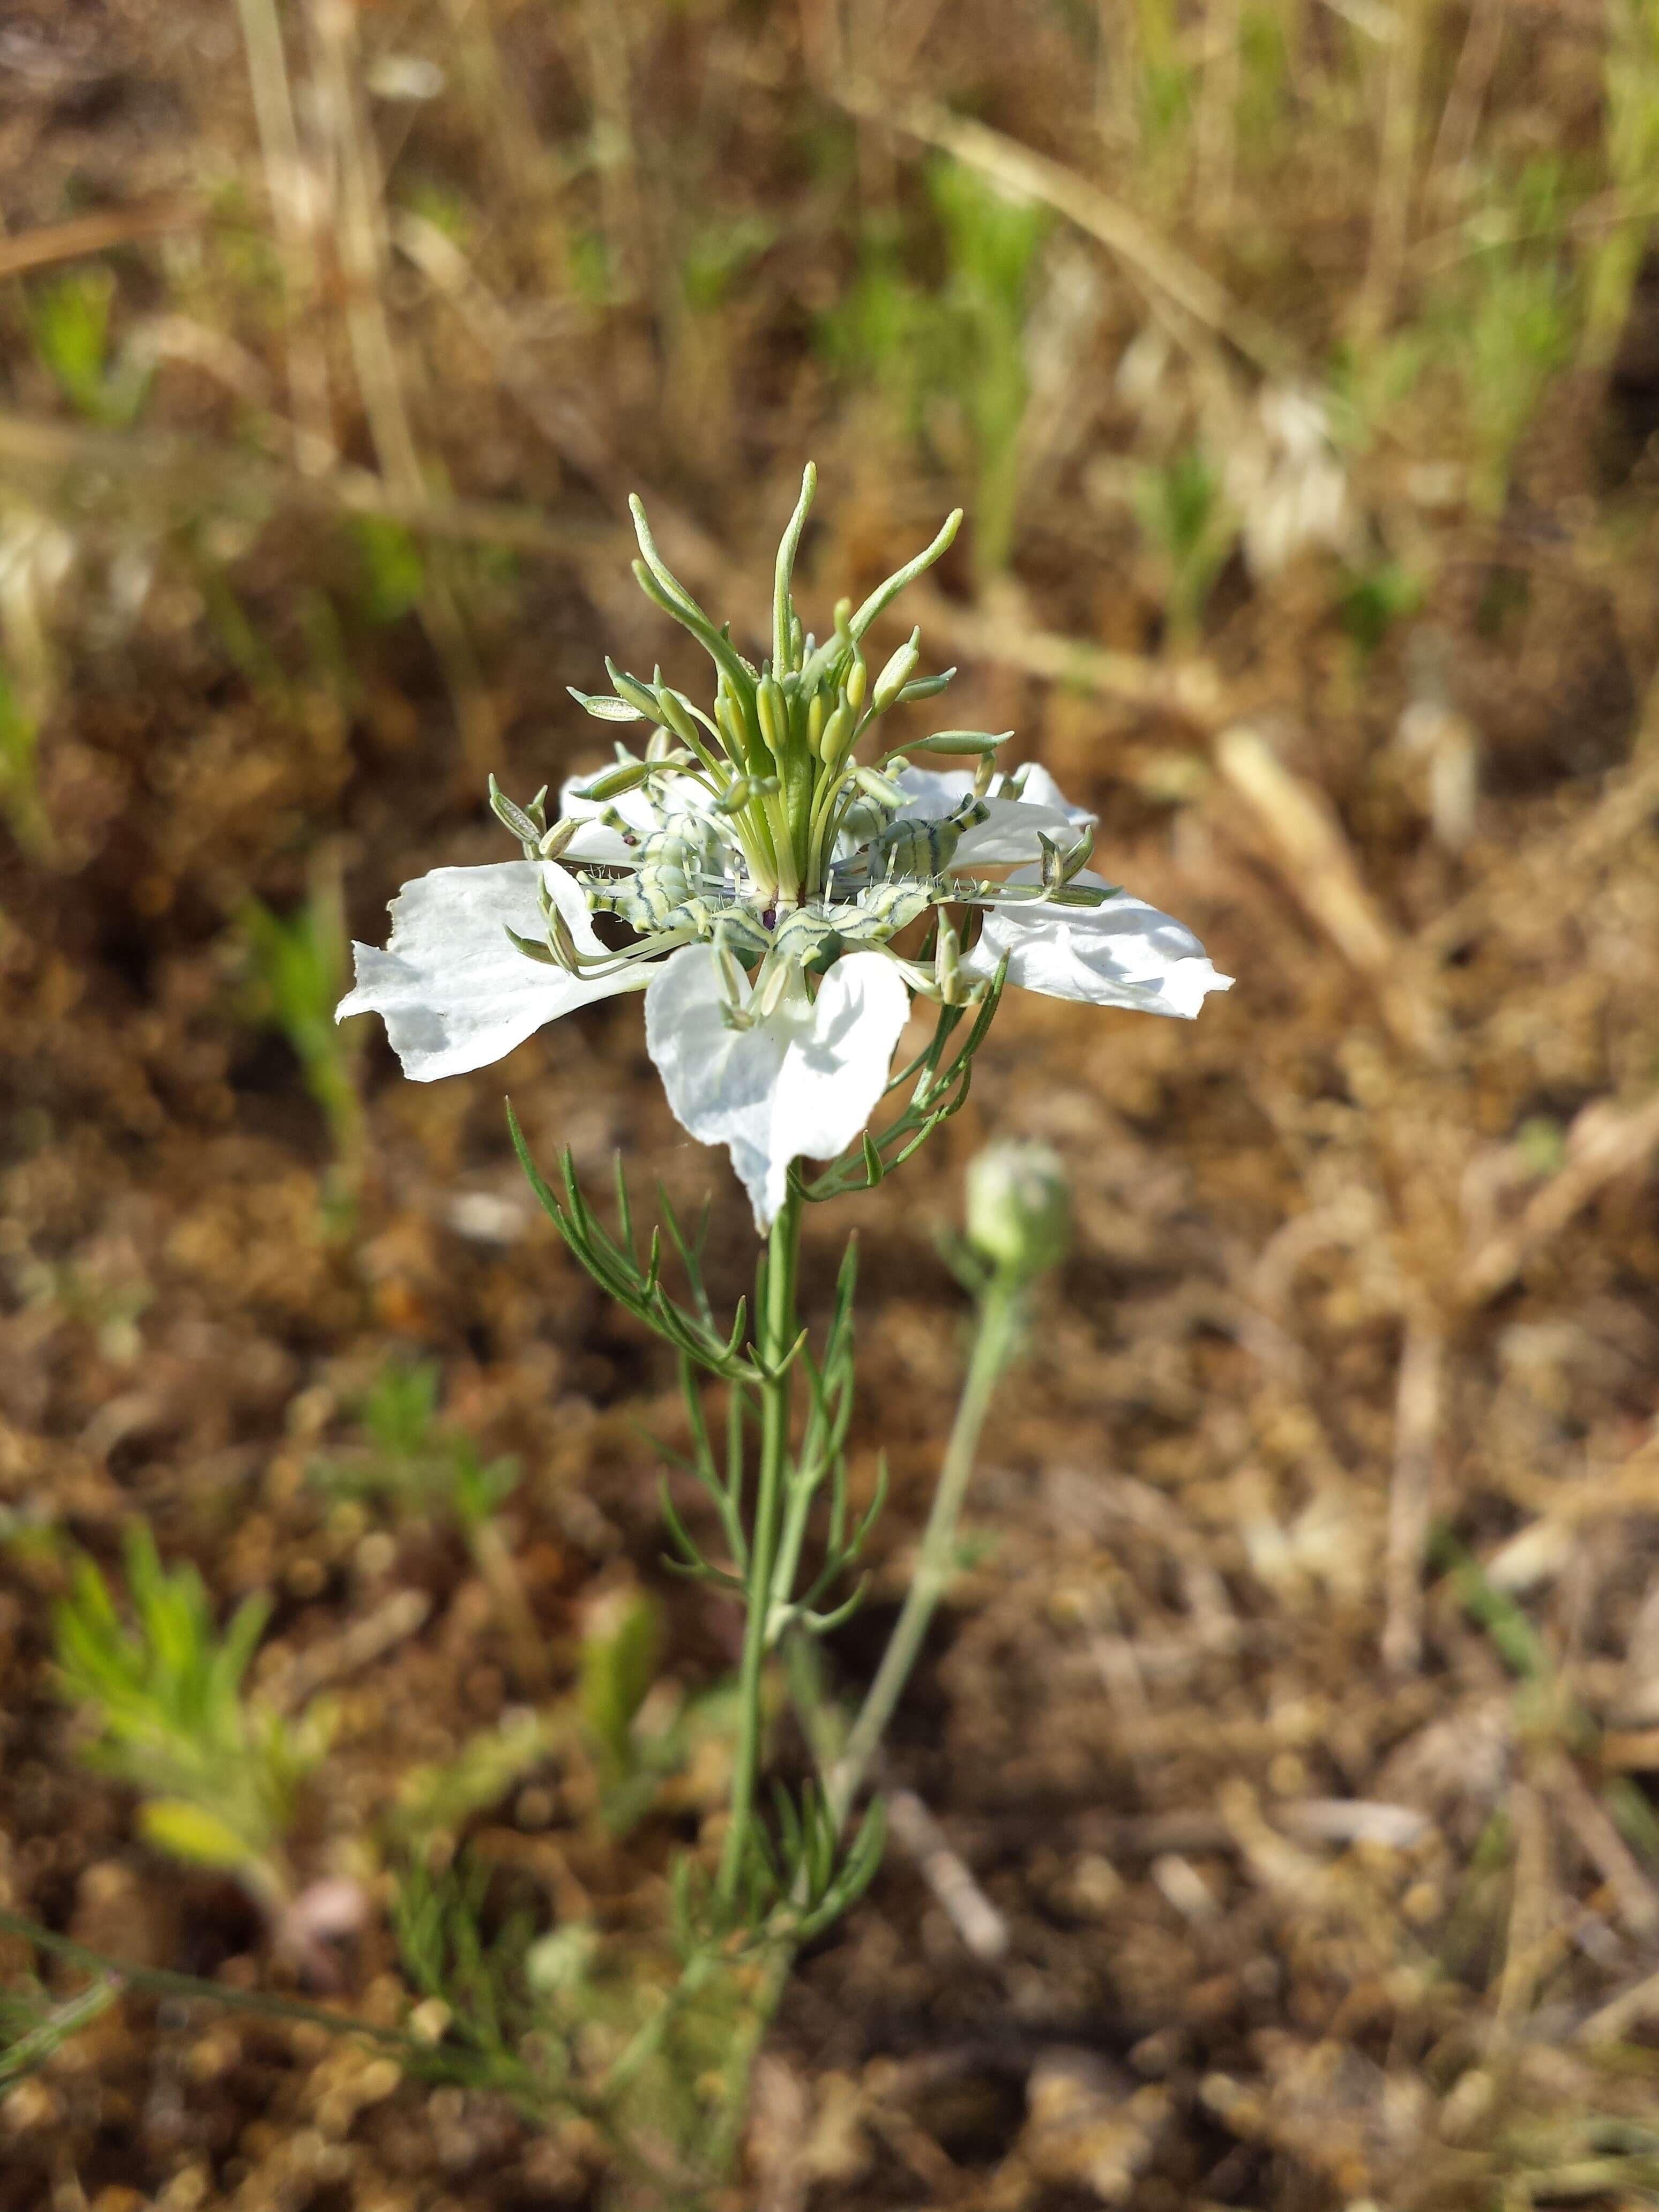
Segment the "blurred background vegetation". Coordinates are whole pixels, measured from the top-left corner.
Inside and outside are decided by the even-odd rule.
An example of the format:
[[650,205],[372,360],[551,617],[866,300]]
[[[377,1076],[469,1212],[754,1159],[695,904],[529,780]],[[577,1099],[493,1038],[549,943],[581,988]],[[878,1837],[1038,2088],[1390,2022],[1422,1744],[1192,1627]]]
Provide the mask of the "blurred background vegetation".
[[[856,1692],[902,1588],[959,1369],[963,1302],[933,1242],[957,1217],[960,1166],[988,1132],[1042,1137],[1067,1161],[1080,1231],[992,1431],[968,1561],[885,1759],[895,1840],[854,1920],[807,1960],[762,2060],[732,2203],[779,2208],[1617,2207],[1659,2200],[1659,5],[1631,0],[13,0],[0,22],[0,962],[8,1103],[0,1241],[0,1902],[140,1965],[320,1997],[382,2028],[415,2006],[433,2043],[550,2021],[602,2053],[650,2013],[667,1859],[708,1832],[723,1792],[731,1620],[660,1571],[656,1488],[679,1442],[672,1373],[579,1279],[522,1191],[500,1106],[600,1174],[617,1149],[710,1228],[710,1282],[734,1291],[751,1255],[724,1159],[684,1143],[652,1080],[634,1009],[597,1009],[479,1075],[418,1089],[331,1004],[398,884],[433,866],[510,857],[483,803],[488,773],[526,793],[601,756],[565,691],[619,661],[680,663],[628,575],[627,493],[644,493],[668,559],[742,635],[764,627],[769,554],[809,453],[823,478],[799,587],[822,619],[967,507],[958,546],[902,613],[968,695],[955,719],[1004,728],[1102,816],[1101,866],[1194,924],[1238,987],[1195,1027],[1007,1005],[948,1140],[810,1235],[865,1234],[862,1498],[884,1443],[895,1475],[868,1609],[829,1642],[828,1684]],[[290,2022],[112,1987],[0,1937],[0,2209],[416,2210],[629,2201],[605,2137]],[[718,2091],[727,2024],[706,2019],[632,2124],[665,2141]]]

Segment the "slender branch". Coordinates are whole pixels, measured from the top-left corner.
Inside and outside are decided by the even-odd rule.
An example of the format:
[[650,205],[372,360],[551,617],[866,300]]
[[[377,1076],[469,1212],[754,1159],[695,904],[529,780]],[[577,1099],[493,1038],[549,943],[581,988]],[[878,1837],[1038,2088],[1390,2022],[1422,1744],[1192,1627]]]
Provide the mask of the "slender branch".
[[895,1629],[855,1722],[824,1783],[831,1822],[839,1829],[844,1822],[899,1701],[940,1598],[954,1575],[959,1522],[981,1435],[994,1391],[1016,1347],[1024,1304],[1021,1287],[1006,1276],[993,1277],[981,1298],[969,1364],[913,1578]]
[[362,2018],[272,1994],[234,1989],[185,1973],[145,1966],[116,1959],[48,1929],[22,1916],[0,1909],[0,1933],[21,1938],[40,1950],[62,1957],[93,1973],[112,1978],[125,1986],[161,1996],[211,2002],[240,2011],[323,2027],[334,2033],[356,2035],[411,2056],[430,2058],[430,2047],[418,2044],[405,2032],[387,2028]]

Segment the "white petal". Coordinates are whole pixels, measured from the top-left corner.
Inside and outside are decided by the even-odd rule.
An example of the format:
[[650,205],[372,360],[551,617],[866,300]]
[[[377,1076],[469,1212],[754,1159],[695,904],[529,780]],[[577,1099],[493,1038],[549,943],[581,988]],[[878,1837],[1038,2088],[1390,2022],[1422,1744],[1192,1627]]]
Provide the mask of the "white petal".
[[361,1012],[380,1012],[406,1077],[424,1082],[489,1065],[556,1017],[630,987],[635,979],[626,971],[595,981],[579,981],[556,967],[544,966],[515,949],[506,931],[540,942],[544,930],[538,900],[538,878],[542,875],[582,951],[601,951],[579,887],[562,869],[520,861],[479,866],[441,868],[404,886],[390,905],[393,929],[387,950],[354,944],[356,987],[337,1008],[337,1020]]
[[655,974],[646,999],[647,1046],[661,1075],[671,1109],[690,1133],[705,1144],[725,1144],[751,1200],[757,1229],[764,1233],[785,1200],[789,1164],[796,1157],[832,1158],[860,1135],[884,1090],[894,1048],[908,1014],[908,994],[899,970],[881,954],[848,955],[830,969],[813,1002],[801,992],[746,1031],[725,1025],[719,969],[710,947],[691,945],[673,954]]
[[1077,806],[1066,799],[1052,775],[1040,763],[1030,763],[1023,775],[1021,804],[1040,806],[1060,815],[1074,831],[1098,820],[1097,814],[1088,809]]
[[900,770],[894,780],[908,798],[899,818],[935,819],[950,813],[961,800],[971,795],[974,778],[970,770],[936,770],[908,766]]
[[[1232,979],[1215,971],[1197,938],[1182,923],[1139,899],[1121,893],[1097,908],[1068,908],[1043,903],[991,908],[980,940],[962,963],[967,974],[988,979],[1005,951],[1009,957],[1008,981],[1047,995],[1194,1019],[1208,992],[1230,989]],[[1075,880],[1081,884],[1102,885],[1103,878],[1085,870]],[[1037,870],[1018,870],[1010,882],[1038,880]]]
[[[964,832],[950,866],[960,869],[1037,860],[1041,854],[1039,832],[1067,845],[1073,841],[1078,828],[1097,818],[1090,811],[1069,806],[1047,771],[1034,764],[1027,772],[1024,797],[1018,799],[999,796],[994,787],[987,798],[989,817]],[[974,779],[970,770],[934,771],[911,767],[901,771],[896,781],[909,799],[896,818],[934,820],[947,815],[972,793]]]
[[[638,858],[637,846],[599,817],[619,815],[635,840],[641,841],[662,826],[662,818],[642,787],[611,800],[597,801],[580,795],[604,770],[599,769],[585,776],[568,778],[559,794],[559,815],[581,823],[562,856],[571,862],[627,866]],[[707,812],[713,794],[687,776],[676,776],[669,786],[672,813]]]

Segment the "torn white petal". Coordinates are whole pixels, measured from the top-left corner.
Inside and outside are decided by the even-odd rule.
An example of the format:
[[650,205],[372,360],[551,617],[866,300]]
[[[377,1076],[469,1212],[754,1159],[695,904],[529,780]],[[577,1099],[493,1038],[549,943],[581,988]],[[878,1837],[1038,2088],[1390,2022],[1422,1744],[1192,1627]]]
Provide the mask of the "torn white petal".
[[537,887],[544,880],[581,951],[600,951],[580,888],[561,867],[521,861],[480,866],[440,868],[406,885],[391,903],[392,936],[386,950],[354,944],[356,985],[337,1009],[337,1020],[362,1012],[380,1012],[406,1076],[420,1082],[468,1072],[499,1060],[550,1020],[629,987],[637,979],[628,972],[586,981],[530,958],[514,945],[508,930],[537,944],[545,940]]
[[[990,908],[980,940],[962,962],[964,973],[988,979],[1006,953],[1009,982],[1042,994],[1182,1018],[1194,1018],[1207,993],[1229,989],[1233,980],[1216,971],[1194,934],[1176,919],[1129,895],[1119,894],[1096,908],[1073,908],[1040,902]],[[1079,884],[1104,888],[1104,878],[1086,870],[1073,879]],[[1038,869],[1016,870],[1011,884],[1040,881]]]

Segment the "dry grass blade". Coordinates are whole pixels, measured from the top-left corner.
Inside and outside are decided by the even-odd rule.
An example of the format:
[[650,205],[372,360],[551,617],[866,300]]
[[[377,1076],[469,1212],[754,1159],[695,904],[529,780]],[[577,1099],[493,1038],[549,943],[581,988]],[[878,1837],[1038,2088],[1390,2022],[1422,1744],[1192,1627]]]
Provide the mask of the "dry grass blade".
[[1563,1823],[1601,1876],[1626,1927],[1639,1942],[1649,1943],[1659,1930],[1659,1894],[1601,1802],[1592,1794],[1580,1773],[1564,1753],[1557,1753],[1545,1763],[1538,1778],[1542,1788],[1555,1804]]
[[1235,725],[1216,740],[1215,758],[1223,779],[1246,804],[1286,885],[1353,968],[1371,981],[1390,1030],[1398,1042],[1416,1054],[1437,1058],[1444,1049],[1437,1011],[1408,980],[1402,941],[1363,883],[1351,848],[1333,806],[1322,792],[1286,769],[1257,732]]
[[1548,1812],[1541,1794],[1531,1783],[1520,1782],[1510,1793],[1510,1811],[1515,1838],[1511,1897],[1506,1928],[1504,1953],[1490,2033],[1490,2045],[1494,2051],[1509,2046],[1517,2039],[1540,1983],[1559,1958],[1565,1939],[1560,1924]]
[[[427,477],[405,401],[384,293],[386,258],[386,215],[377,163],[360,107],[356,65],[355,18],[343,0],[313,0],[309,17],[317,60],[321,103],[338,168],[340,197],[338,249],[346,286],[346,319],[356,372],[380,466],[397,494],[414,505],[430,499]],[[500,766],[500,735],[458,599],[452,571],[437,548],[428,555],[421,604],[422,619],[450,686],[462,737],[462,772],[474,787]]]
[[319,180],[301,154],[282,31],[273,0],[237,0],[270,210],[291,298],[286,342],[289,403],[293,412],[295,460],[302,473],[319,472],[334,464],[336,447],[327,361],[316,322],[320,289],[315,228],[321,214]]
[[1355,344],[1360,348],[1374,343],[1391,319],[1402,269],[1413,194],[1415,150],[1428,15],[1438,0],[1397,0],[1395,36],[1388,42],[1378,176],[1373,204],[1370,245],[1364,279],[1357,301],[1353,322]]
[[904,602],[909,618],[921,622],[927,636],[970,662],[990,663],[1147,709],[1161,709],[1201,732],[1212,729],[1223,715],[1223,696],[1219,677],[1204,662],[1170,663],[1028,627],[976,606],[966,607],[923,586],[913,588]]
[[258,517],[272,512],[368,516],[393,522],[419,535],[584,559],[600,547],[624,550],[632,538],[615,526],[598,526],[547,516],[531,507],[497,501],[460,499],[435,503],[422,490],[417,498],[401,496],[375,471],[341,465],[323,475],[301,475],[233,446],[149,430],[141,434],[0,412],[0,463],[52,502],[61,501],[79,516],[95,515],[118,501],[122,485],[182,520],[223,511]]
[[180,198],[167,198],[148,204],[99,211],[0,239],[0,281],[101,252],[134,241],[196,229],[206,220],[205,210],[194,202]]
[[1413,1671],[1420,1663],[1423,1636],[1423,1571],[1430,1533],[1437,1451],[1440,1434],[1445,1344],[1443,1332],[1431,1322],[1414,1317],[1407,1323],[1396,1386],[1394,1465],[1390,1486],[1384,1586],[1386,1615],[1381,1649],[1385,1663],[1397,1674]]
[[1006,1956],[1011,1939],[1006,1920],[986,1894],[927,1806],[914,1792],[900,1790],[885,1796],[889,1830],[895,1842],[911,1856],[966,1947],[975,1958],[990,1965]]
[[1281,378],[1297,374],[1293,351],[1277,331],[1234,300],[1221,283],[1149,228],[1135,213],[1074,172],[985,125],[927,100],[890,101],[867,87],[840,90],[842,103],[865,121],[894,129],[948,154],[1011,191],[1047,204],[1107,248],[1127,270],[1183,346],[1194,343],[1194,330],[1226,343],[1262,372]]
[[1471,1259],[1459,1287],[1463,1299],[1474,1305],[1499,1296],[1519,1275],[1531,1255],[1559,1235],[1610,1182],[1642,1170],[1659,1143],[1659,1094],[1638,1107],[1621,1109],[1605,1100],[1592,1103],[1576,1117],[1567,1135],[1567,1163],[1537,1192],[1514,1224],[1497,1231]]

